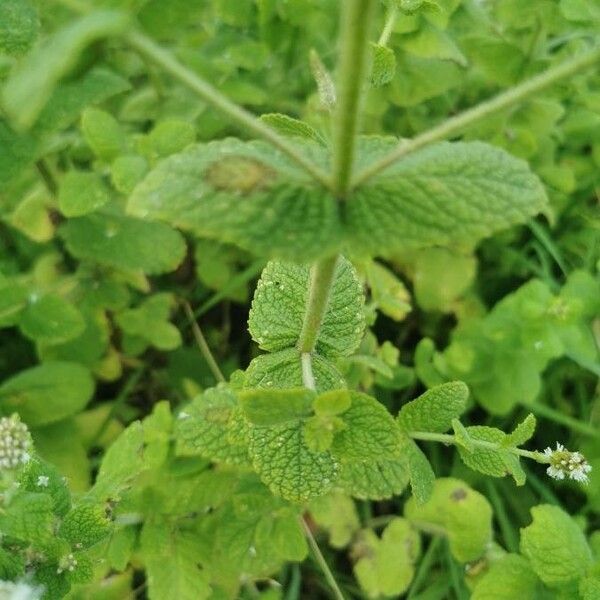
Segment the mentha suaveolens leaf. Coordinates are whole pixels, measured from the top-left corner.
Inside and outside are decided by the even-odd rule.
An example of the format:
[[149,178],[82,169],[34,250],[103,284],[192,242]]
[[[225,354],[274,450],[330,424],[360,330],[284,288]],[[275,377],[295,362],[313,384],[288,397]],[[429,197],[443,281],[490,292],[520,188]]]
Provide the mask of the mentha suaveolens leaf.
[[[272,261],[264,269],[256,289],[249,318],[249,329],[252,336],[262,349],[276,351],[295,346],[299,339],[307,307],[310,278],[310,266],[292,263]],[[364,299],[362,287],[354,268],[347,259],[341,258],[338,262],[329,300],[316,343],[315,351],[326,358],[351,355],[356,349],[362,339],[365,323],[363,311]]]
[[[400,249],[457,243],[474,244],[477,240],[524,221],[547,208],[547,198],[542,184],[525,162],[510,155],[499,148],[479,142],[443,142],[428,147],[402,159],[359,187],[345,205],[347,222],[346,238],[351,245],[357,245],[367,253],[384,255]],[[362,166],[367,166],[397,146],[398,142],[390,138],[368,138],[363,140],[359,160]]]
[[[274,353],[261,355],[252,360],[247,370],[245,383],[247,387],[286,388],[298,387],[303,385],[301,355],[295,348],[289,348]],[[317,392],[342,388],[346,386],[345,380],[333,362],[317,354],[312,354],[312,369]]]
[[559,587],[582,577],[592,563],[592,555],[584,535],[578,524],[566,513],[560,507],[549,505],[539,505],[531,509],[533,521],[530,525],[521,530],[521,552],[530,560],[533,570],[545,584],[551,587]]
[[353,547],[353,555],[358,556],[358,560],[354,566],[354,572],[361,587],[366,593],[369,598],[398,596],[407,590],[414,575],[414,565],[419,556],[421,548],[421,542],[419,534],[405,518],[394,518],[383,531],[381,538],[377,537],[373,531],[369,529],[364,530],[358,534],[357,540]]
[[468,396],[468,388],[463,382],[453,381],[433,387],[414,400],[406,404],[402,407],[398,416],[399,423],[408,431],[425,431],[442,433],[450,429],[452,425],[452,419],[459,417],[465,409]]
[[[341,228],[336,201],[328,192],[313,182],[281,153],[264,142],[244,142],[233,138],[192,146],[158,164],[136,188],[129,200],[128,211],[139,217],[161,220],[204,237],[235,244],[257,254],[296,260],[300,257],[309,260],[339,247]],[[298,146],[298,150],[311,155],[319,162],[325,162],[325,151],[320,145],[306,142]]]
[[414,499],[409,499],[405,506],[405,515],[408,520],[413,520],[438,526],[443,528],[450,544],[450,549],[455,558],[461,562],[468,562],[476,560],[482,556],[492,539],[492,509],[485,497],[460,480],[451,478],[443,478],[435,481],[433,494],[429,501],[422,505],[418,505]]
[[339,461],[329,452],[316,452],[310,449],[305,441],[300,422],[269,427],[255,427],[251,429],[249,450],[253,465],[263,481],[274,494],[292,501],[303,502],[327,492],[333,485],[338,475]]
[[199,456],[219,462],[236,465],[248,463],[248,455],[246,445],[238,444],[230,433],[235,434],[231,429],[235,425],[234,418],[238,402],[236,397],[230,388],[224,385],[220,385],[214,388],[210,388],[196,398],[179,412],[175,426],[176,454],[182,456]]

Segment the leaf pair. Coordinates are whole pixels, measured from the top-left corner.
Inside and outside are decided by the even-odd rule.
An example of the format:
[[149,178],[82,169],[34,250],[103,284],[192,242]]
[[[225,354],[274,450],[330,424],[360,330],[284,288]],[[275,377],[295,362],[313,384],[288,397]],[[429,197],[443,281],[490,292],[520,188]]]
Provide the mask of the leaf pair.
[[[440,143],[408,156],[355,190],[346,202],[339,202],[326,190],[316,185],[286,157],[264,143],[229,139],[193,146],[159,164],[133,192],[127,209],[134,215],[161,220],[201,236],[235,244],[254,253],[296,260],[309,260],[346,249],[365,254],[386,254],[407,248],[460,242],[472,243],[499,230],[524,221],[546,207],[546,197],[540,182],[525,163],[492,146],[480,143]],[[396,147],[398,142],[391,138],[362,138],[359,147],[358,167],[367,167]],[[327,150],[317,143],[301,142],[298,149],[324,168],[329,164]]]

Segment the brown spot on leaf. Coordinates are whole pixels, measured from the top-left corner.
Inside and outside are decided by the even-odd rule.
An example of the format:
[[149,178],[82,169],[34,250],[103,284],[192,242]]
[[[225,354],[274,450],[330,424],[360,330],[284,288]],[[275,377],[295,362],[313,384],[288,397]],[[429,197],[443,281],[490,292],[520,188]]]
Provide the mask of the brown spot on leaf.
[[277,176],[276,172],[267,165],[253,158],[241,156],[227,156],[211,164],[205,171],[206,180],[212,186],[217,189],[240,193],[245,195],[255,191],[269,186]]
[[467,497],[467,492],[462,488],[456,488],[451,494],[451,499],[456,502],[459,502],[463,500]]

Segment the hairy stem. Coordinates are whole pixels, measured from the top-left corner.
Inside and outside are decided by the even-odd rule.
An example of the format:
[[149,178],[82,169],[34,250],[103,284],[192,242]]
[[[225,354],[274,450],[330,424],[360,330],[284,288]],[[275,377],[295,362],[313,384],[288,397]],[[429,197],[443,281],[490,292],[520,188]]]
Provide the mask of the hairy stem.
[[366,73],[368,53],[368,37],[374,4],[373,0],[346,0],[341,4],[342,10],[340,41],[340,59],[337,78],[337,87],[338,99],[334,115],[333,130],[333,189],[338,199],[344,199],[347,194],[352,173],[355,151],[359,112],[365,73]]
[[339,257],[336,256],[320,260],[311,267],[308,299],[303,323],[297,346],[298,350],[302,353],[311,353],[314,349],[322,321],[326,311],[332,285]]
[[398,5],[394,3],[389,7],[385,22],[384,27],[380,36],[377,43],[378,45],[385,46],[389,40],[398,16]]
[[127,35],[125,39],[127,43],[146,59],[159,66],[166,72],[185,85],[207,103],[223,113],[252,133],[266,140],[290,158],[322,185],[326,187],[331,187],[327,174],[311,161],[301,154],[295,146],[282,137],[252,114],[228,99],[215,88],[192,71],[177,61],[172,54],[153,42],[150,38],[138,32],[134,32]]
[[300,518],[301,524],[314,557],[332,590],[336,600],[344,600],[344,597],[335,578],[326,561],[315,539],[309,526],[303,518]]
[[[515,447],[505,447],[500,444],[483,440],[479,440],[471,438],[471,441],[474,447],[484,449],[500,451],[506,451],[519,456],[531,459],[540,463],[550,463],[549,458],[542,453],[535,451],[530,451]],[[447,444],[460,445],[455,435],[426,432],[409,432],[409,436],[414,439],[428,441],[433,441]]]
[[351,184],[352,188],[359,186],[405,156],[431,143],[445,139],[459,133],[467,127],[476,123],[519,102],[535,93],[592,65],[600,60],[600,45],[548,70],[466,111],[423,133],[408,141],[402,142],[392,151],[357,174]]

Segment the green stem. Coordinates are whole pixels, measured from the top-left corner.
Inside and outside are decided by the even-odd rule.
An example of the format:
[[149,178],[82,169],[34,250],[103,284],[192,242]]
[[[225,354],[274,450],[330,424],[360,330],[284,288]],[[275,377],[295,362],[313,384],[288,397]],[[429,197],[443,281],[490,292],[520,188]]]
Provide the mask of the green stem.
[[[500,444],[483,440],[479,440],[471,438],[471,441],[474,447],[490,450],[503,451],[507,451],[513,454],[523,457],[528,458],[540,463],[549,463],[549,459],[542,453],[535,451],[530,451],[515,447],[505,447]],[[416,432],[410,431],[409,436],[413,439],[438,442],[446,444],[459,445],[458,441],[454,435],[426,432]]]
[[331,185],[327,174],[298,151],[296,147],[258,119],[251,113],[231,101],[210,84],[201,78],[195,73],[177,61],[172,54],[153,42],[150,38],[138,32],[133,32],[126,36],[125,41],[142,56],[151,62],[159,66],[166,72],[185,85],[203,100],[232,119],[252,133],[266,140],[285,154],[323,186],[330,188]]
[[247,283],[259,274],[265,266],[265,262],[262,258],[253,262],[245,269],[237,274],[229,280],[227,284],[214,294],[193,312],[196,319],[207,313],[211,308],[215,306],[231,292]]
[[431,143],[445,139],[484,119],[513,105],[555,83],[591,66],[600,59],[600,45],[548,70],[462,113],[423,133],[408,141],[401,142],[398,147],[357,174],[351,184],[352,189],[359,186],[400,159]]
[[311,268],[309,294],[303,323],[297,346],[298,350],[302,353],[311,353],[314,349],[322,321],[326,311],[332,285],[339,257],[337,256],[323,259],[315,263]]
[[213,375],[218,382],[225,382],[226,380],[217,363],[196,320],[192,309],[187,301],[183,301],[182,304],[187,317],[192,328],[192,331],[197,344]]
[[600,438],[600,430],[593,425],[578,420],[562,413],[548,406],[534,402],[527,402],[522,405],[535,414],[553,421],[584,435],[596,438]]
[[339,199],[345,198],[348,192],[354,159],[362,88],[367,68],[368,48],[368,37],[374,4],[373,0],[345,0],[342,4],[340,43],[340,60],[336,87],[338,95],[333,124],[333,184],[334,192]]
[[143,373],[144,367],[140,367],[131,374],[121,389],[118,395],[112,404],[108,413],[96,431],[89,444],[90,448],[96,445],[102,437],[114,417],[120,408],[126,401],[133,391]]
[[432,537],[428,547],[422,559],[421,560],[416,574],[411,585],[407,598],[407,600],[412,600],[420,590],[424,582],[427,575],[431,569],[434,559],[439,547],[442,542],[442,537]]
[[301,516],[300,521],[312,552],[315,559],[321,569],[337,600],[344,600],[344,597],[331,570],[330,569],[314,537],[310,528],[304,519]]
[[390,7],[387,14],[385,24],[381,34],[378,40],[377,44],[381,46],[385,46],[389,40],[395,24],[398,14],[398,8],[397,3],[393,3]]

